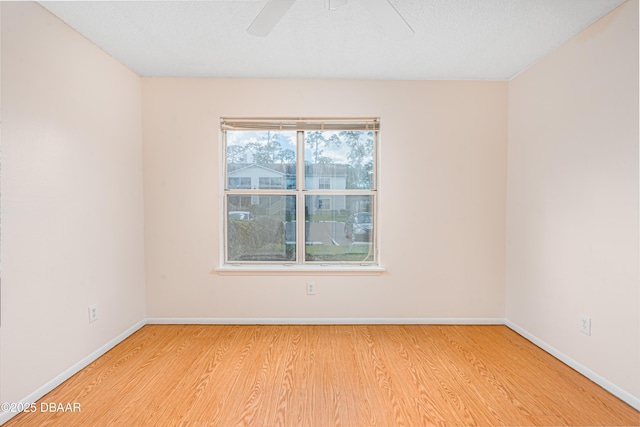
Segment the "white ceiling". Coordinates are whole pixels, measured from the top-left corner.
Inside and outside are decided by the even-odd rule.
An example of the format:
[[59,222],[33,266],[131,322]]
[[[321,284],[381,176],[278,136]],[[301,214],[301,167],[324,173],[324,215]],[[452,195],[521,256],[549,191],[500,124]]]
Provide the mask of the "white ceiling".
[[511,78],[555,49],[625,0],[389,0],[414,30],[416,35],[408,39],[397,40],[387,35],[362,4],[368,0],[349,0],[346,5],[332,12],[324,8],[324,0],[297,0],[268,37],[257,37],[247,34],[246,29],[265,5],[267,1],[100,1],[40,2],[43,6],[123,63],[142,76],[382,79],[407,80],[505,80]]

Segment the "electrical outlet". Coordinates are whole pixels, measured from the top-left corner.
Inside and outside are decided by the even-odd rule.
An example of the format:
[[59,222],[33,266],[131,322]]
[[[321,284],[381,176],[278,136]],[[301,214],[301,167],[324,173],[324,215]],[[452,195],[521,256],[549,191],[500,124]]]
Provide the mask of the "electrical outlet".
[[581,332],[587,335],[591,335],[591,319],[590,317],[585,315],[581,315],[580,318],[580,324],[579,328],[580,332]]
[[95,304],[88,307],[89,320],[90,324],[91,322],[95,322],[97,319],[97,305]]
[[307,289],[306,287],[307,295],[315,295],[316,293],[316,286],[315,282],[308,282],[306,283]]

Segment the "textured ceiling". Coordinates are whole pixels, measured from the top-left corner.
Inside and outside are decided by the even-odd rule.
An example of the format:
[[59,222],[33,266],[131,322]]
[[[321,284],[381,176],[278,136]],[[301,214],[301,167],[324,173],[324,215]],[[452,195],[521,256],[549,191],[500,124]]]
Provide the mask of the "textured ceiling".
[[297,0],[267,38],[251,36],[245,30],[265,5],[266,1],[134,1],[40,2],[43,6],[123,63],[142,76],[297,78],[327,78],[421,80],[508,80],[552,51],[625,0],[390,0],[397,10],[414,30],[416,35],[408,39],[398,40],[388,36],[363,5],[366,0],[350,0],[336,11],[325,10],[324,0]]

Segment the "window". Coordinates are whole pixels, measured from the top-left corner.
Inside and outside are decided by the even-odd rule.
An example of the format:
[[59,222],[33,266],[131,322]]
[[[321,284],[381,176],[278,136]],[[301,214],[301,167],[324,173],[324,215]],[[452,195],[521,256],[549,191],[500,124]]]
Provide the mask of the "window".
[[259,177],[259,188],[262,189],[279,189],[284,188],[283,183],[283,178],[281,177]]
[[250,189],[251,187],[251,178],[249,177],[229,177],[228,180],[228,187],[231,189]]
[[318,189],[325,190],[331,189],[331,178],[321,177],[319,177],[318,180]]
[[377,151],[379,119],[250,119],[222,118],[221,123],[223,155],[224,209],[224,265],[253,265],[257,264],[314,265],[352,264],[367,266],[378,265],[378,250],[376,240],[377,166]]
[[323,210],[331,210],[331,199],[329,198],[319,198],[318,201],[318,209]]

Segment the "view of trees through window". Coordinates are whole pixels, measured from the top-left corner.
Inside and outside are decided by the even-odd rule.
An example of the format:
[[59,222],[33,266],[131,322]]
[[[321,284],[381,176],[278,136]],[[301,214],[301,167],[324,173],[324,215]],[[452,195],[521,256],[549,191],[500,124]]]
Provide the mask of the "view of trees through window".
[[375,199],[375,163],[377,130],[343,130],[334,128],[327,130],[228,129],[224,131],[225,153],[225,209],[226,221],[225,238],[226,262],[233,263],[376,263],[376,253],[374,233]]

